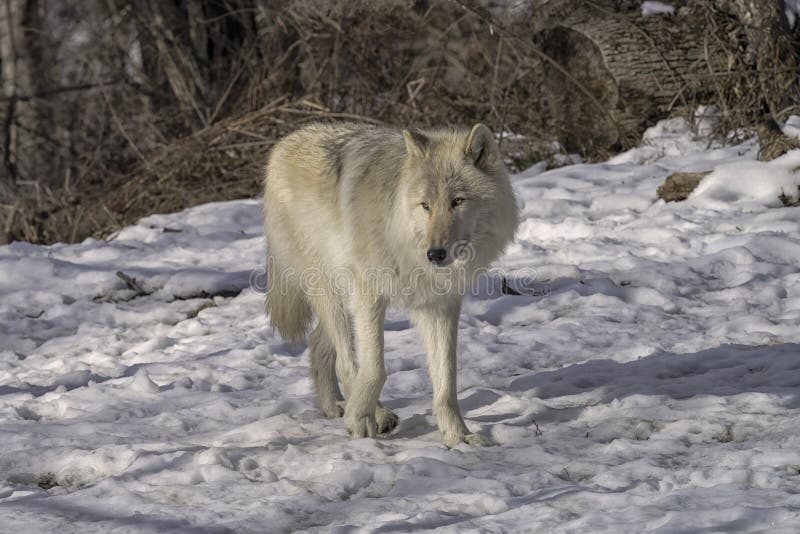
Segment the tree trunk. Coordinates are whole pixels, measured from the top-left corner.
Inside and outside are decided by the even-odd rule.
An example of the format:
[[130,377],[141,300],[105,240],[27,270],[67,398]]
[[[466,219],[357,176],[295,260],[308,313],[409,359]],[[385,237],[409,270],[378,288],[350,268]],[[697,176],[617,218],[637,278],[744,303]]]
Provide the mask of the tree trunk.
[[31,8],[35,9],[36,0],[2,0],[0,4],[0,72],[2,84],[2,94],[7,100],[3,121],[3,165],[11,188],[18,177],[20,145],[24,144],[20,138],[21,134],[18,125],[20,118],[27,119],[30,114],[30,104],[23,98],[33,92],[32,68],[30,57],[26,52],[25,33],[25,19]]

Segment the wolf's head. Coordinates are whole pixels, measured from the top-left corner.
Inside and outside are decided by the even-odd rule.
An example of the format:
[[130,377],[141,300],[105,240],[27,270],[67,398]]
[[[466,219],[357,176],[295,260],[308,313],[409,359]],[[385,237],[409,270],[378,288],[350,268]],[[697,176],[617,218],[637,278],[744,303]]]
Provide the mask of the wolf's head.
[[410,222],[414,253],[419,261],[434,267],[460,266],[481,267],[495,259],[513,237],[517,224],[517,206],[502,159],[492,133],[486,126],[477,123],[471,130],[403,131],[407,154],[403,176],[402,198],[399,203],[406,212],[402,219]]

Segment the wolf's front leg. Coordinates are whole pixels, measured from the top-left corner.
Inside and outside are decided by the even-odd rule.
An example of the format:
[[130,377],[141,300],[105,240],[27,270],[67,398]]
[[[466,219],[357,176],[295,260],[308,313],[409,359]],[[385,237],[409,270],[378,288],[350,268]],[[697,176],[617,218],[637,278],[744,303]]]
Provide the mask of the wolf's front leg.
[[462,442],[478,446],[489,446],[493,444],[488,438],[470,432],[463,421],[457,399],[457,370],[456,353],[458,320],[461,304],[459,300],[440,307],[415,309],[411,313],[412,319],[420,333],[428,356],[428,363],[433,389],[433,411],[445,443],[449,447],[453,447]]
[[357,294],[353,299],[351,309],[355,338],[355,346],[358,364],[358,368],[355,379],[351,385],[346,405],[344,418],[346,427],[353,439],[377,436],[378,426],[376,418],[379,396],[386,379],[386,373],[384,363],[384,334],[383,330],[386,306],[385,299]]

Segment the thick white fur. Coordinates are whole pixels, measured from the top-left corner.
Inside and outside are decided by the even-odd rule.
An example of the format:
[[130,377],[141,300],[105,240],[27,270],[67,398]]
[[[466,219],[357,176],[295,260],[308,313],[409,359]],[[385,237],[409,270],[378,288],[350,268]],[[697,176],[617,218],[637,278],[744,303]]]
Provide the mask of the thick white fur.
[[[491,131],[479,123],[470,130],[401,130],[351,123],[309,125],[287,136],[274,147],[266,167],[264,203],[268,259],[267,309],[272,322],[287,339],[302,340],[316,316],[319,321],[310,338],[312,376],[321,410],[328,418],[342,415],[352,438],[371,437],[391,430],[398,423],[395,415],[378,402],[385,380],[383,328],[386,308],[390,303],[406,308],[419,331],[427,354],[434,394],[433,410],[447,446],[463,443],[490,445],[489,440],[466,429],[457,402],[456,371],[457,328],[462,296],[476,270],[492,262],[512,239],[518,222],[516,201]],[[443,247],[451,251],[445,264],[436,267],[425,256],[432,247]],[[337,375],[348,399],[345,403],[337,381]],[[453,253],[454,247],[462,247],[460,256]]]

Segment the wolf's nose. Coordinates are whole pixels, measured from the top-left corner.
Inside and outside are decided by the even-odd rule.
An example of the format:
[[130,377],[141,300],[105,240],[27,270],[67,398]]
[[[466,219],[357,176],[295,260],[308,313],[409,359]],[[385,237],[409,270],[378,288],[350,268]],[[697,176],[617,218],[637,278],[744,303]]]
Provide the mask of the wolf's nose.
[[427,252],[427,259],[432,263],[436,264],[440,264],[444,262],[447,256],[447,251],[445,248],[437,247],[435,248],[430,248]]

